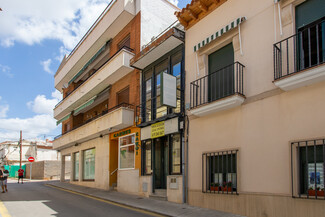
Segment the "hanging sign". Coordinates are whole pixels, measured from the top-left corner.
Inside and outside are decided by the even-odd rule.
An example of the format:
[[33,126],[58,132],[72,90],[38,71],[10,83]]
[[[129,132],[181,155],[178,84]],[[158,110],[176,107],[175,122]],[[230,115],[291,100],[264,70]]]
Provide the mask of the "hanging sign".
[[159,122],[151,125],[151,138],[157,138],[165,135],[165,122],[163,121],[161,122]]
[[171,107],[176,108],[177,104],[176,103],[177,99],[176,98],[176,86],[177,78],[174,76],[163,72],[159,75],[161,76],[160,82],[161,80],[161,85],[160,89],[161,93],[160,95],[161,99],[161,104],[167,106]]

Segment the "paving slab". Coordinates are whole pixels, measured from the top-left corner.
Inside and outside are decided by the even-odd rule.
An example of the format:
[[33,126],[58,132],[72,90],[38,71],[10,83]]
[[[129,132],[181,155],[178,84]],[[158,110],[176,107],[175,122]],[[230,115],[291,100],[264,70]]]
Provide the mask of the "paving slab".
[[157,200],[139,196],[127,194],[115,191],[110,191],[92,188],[71,184],[67,182],[51,181],[46,184],[56,187],[84,194],[117,203],[131,207],[140,209],[148,211],[167,216],[176,217],[201,217],[205,216],[214,217],[244,217],[239,215],[208,209],[196,207],[185,204],[179,204],[166,201]]

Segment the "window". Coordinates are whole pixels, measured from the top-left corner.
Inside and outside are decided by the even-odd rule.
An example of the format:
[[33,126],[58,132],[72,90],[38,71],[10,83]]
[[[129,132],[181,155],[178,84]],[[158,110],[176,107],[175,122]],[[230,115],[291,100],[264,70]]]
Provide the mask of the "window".
[[73,170],[74,174],[73,175],[73,179],[77,181],[78,179],[79,181],[79,152],[77,152],[73,154],[73,158],[74,160],[73,164],[74,166]]
[[[146,81],[145,86],[146,84],[145,91],[146,91],[145,94],[146,101],[145,104],[145,120],[147,121],[151,121],[151,114],[152,116],[151,107],[152,109],[151,104],[151,100],[152,102],[151,97],[152,92],[151,90],[152,80],[150,76]],[[149,72],[147,75],[148,76]],[[151,77],[151,74],[150,75]]]
[[171,136],[172,138],[171,156],[171,166],[172,174],[180,174],[181,172],[181,149],[180,134],[175,134]]
[[91,149],[83,151],[83,180],[94,180],[95,178],[95,155],[96,151],[94,147],[93,149]]
[[[292,182],[294,186],[293,194],[295,193],[297,194],[292,196],[298,195],[300,197],[315,198],[319,198],[324,199],[324,172],[325,146],[324,139],[316,140],[304,141],[292,143],[292,151],[296,151],[292,153],[293,173]],[[294,162],[298,162],[295,166]]]
[[126,36],[118,45],[118,49],[120,49],[124,47],[126,47],[130,48],[130,35]]
[[209,72],[208,85],[209,83],[208,92],[208,101],[214,101],[221,98],[234,94],[234,51],[232,43],[229,44],[213,53],[208,56]]
[[298,47],[297,58],[298,61],[297,66],[297,71],[303,70],[303,69],[317,65],[325,61],[325,18],[324,14],[325,8],[325,0],[310,0],[298,5],[295,9],[296,13],[296,27],[298,35],[298,39],[297,43]]
[[117,93],[117,105],[119,105],[123,103],[125,103],[129,104],[129,87],[126,88],[122,90]]
[[202,179],[203,183],[202,184],[202,191],[206,193],[212,193],[233,194],[237,194],[237,156],[238,150],[234,150],[230,151],[226,151],[207,153],[202,154],[202,175],[203,175]]
[[135,134],[123,137],[120,137],[119,140],[119,169],[134,169],[135,165]]
[[179,52],[173,56],[172,57],[172,73],[177,79],[177,105],[176,103],[177,107],[175,108],[173,108],[173,112],[176,113],[180,113],[181,111],[181,66],[182,56],[182,52]]
[[147,140],[149,141],[145,141],[144,144],[145,148],[144,146],[144,174],[147,175],[152,173],[152,157],[151,159],[152,153],[152,145],[151,140]]

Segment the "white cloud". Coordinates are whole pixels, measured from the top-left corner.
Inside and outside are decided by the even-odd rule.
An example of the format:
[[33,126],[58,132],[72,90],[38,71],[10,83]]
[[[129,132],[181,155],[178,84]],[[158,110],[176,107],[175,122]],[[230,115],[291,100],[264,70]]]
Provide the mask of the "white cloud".
[[[38,139],[43,138],[44,135],[55,134],[59,134],[59,126],[56,126],[56,121],[53,117],[53,109],[56,104],[62,99],[62,95],[59,91],[55,90],[51,95],[52,98],[48,99],[43,95],[37,95],[34,100],[27,103],[27,107],[37,114],[29,118],[5,118],[8,116],[6,114],[9,109],[9,105],[0,106],[0,142],[5,141],[19,139],[19,131],[22,130],[23,132],[23,138],[28,139]],[[54,135],[53,135],[46,137],[52,139]],[[0,101],[2,98],[0,95]]]
[[46,39],[52,39],[61,41],[64,45],[64,48],[71,50],[78,42],[83,35],[102,12],[107,5],[107,0],[46,0],[30,0],[28,1],[3,1],[1,7],[4,9],[1,13],[0,26],[1,26],[0,37],[1,45],[5,47],[13,46],[15,42],[21,42],[30,45],[41,42]]
[[62,95],[58,90],[54,90],[56,91],[52,92],[51,96],[59,101],[61,101],[63,96]]
[[38,95],[34,100],[27,103],[27,107],[37,114],[47,114],[53,116],[53,109],[55,106],[60,100],[60,93],[56,93],[60,91],[56,91],[52,93],[52,99],[47,99],[45,95]]
[[29,139],[41,137],[43,135],[48,135],[49,133],[57,128],[55,119],[53,119],[52,115],[47,115],[43,114],[45,115],[37,115],[33,117],[24,119],[16,118],[4,119],[0,119],[0,141],[4,141],[18,139],[19,137],[19,130],[23,130],[23,138]]
[[14,76],[13,72],[12,74],[11,72],[11,68],[8,66],[0,64],[0,74],[2,74],[10,78],[13,78]]
[[9,110],[9,105],[0,105],[0,118],[4,118],[7,117],[7,113]]
[[50,66],[52,62],[52,60],[51,59],[47,59],[49,60],[41,61],[40,63],[43,67],[44,71],[48,72],[49,74],[53,74],[53,72],[50,68]]
[[[9,110],[9,105],[5,104],[4,105],[0,105],[0,118],[4,118],[7,117],[7,113]],[[1,102],[2,98],[0,95],[0,100]]]
[[169,0],[171,3],[177,6],[179,2],[178,0]]

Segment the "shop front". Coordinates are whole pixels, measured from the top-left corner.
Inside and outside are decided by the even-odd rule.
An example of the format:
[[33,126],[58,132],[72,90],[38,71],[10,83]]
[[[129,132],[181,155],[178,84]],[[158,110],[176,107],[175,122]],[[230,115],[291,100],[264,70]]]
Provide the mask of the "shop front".
[[139,178],[141,174],[141,166],[140,129],[135,127],[131,127],[110,134],[110,160],[109,164],[110,178],[110,187],[115,188],[120,192],[135,194],[139,194]]
[[164,198],[169,201],[181,203],[183,198],[182,161],[182,142],[184,141],[182,129],[179,129],[179,118],[178,117],[168,120],[159,122],[143,128],[141,130],[142,154],[142,175],[140,179],[140,185],[141,191],[145,196],[155,197],[155,196]]

